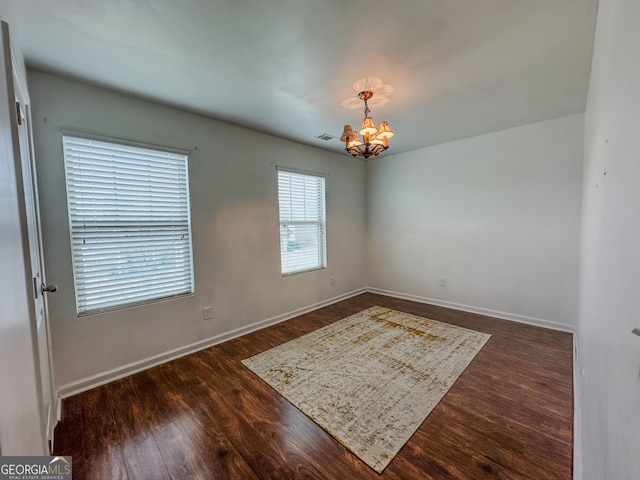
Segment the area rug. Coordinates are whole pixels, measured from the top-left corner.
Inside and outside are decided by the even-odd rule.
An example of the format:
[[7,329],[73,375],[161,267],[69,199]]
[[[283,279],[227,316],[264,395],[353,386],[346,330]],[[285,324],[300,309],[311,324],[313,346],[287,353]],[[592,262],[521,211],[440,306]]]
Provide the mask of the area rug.
[[374,306],[298,338],[246,359],[241,362],[378,473],[382,472],[422,423],[489,339],[490,335],[378,306]]

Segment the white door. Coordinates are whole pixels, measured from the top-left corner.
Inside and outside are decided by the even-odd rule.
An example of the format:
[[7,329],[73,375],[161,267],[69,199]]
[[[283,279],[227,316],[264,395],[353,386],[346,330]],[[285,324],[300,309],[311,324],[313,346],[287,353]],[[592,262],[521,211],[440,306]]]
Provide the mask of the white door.
[[18,136],[21,165],[24,205],[24,214],[28,237],[31,275],[33,287],[32,292],[33,312],[32,319],[32,331],[39,399],[41,414],[41,426],[43,438],[49,442],[48,447],[51,451],[56,416],[53,389],[46,295],[58,289],[53,285],[46,286],[42,253],[36,177],[32,137],[29,97],[22,71],[14,62],[14,58],[12,54],[12,64],[16,112],[15,120]]

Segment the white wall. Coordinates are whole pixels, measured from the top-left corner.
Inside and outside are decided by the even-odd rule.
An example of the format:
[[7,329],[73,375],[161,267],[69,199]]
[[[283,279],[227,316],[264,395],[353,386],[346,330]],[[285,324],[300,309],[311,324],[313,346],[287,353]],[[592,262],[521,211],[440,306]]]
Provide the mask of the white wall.
[[640,326],[638,299],[640,288],[640,82],[640,56],[637,49],[640,44],[640,3],[636,0],[600,0],[586,118],[584,195],[581,264],[581,295],[579,329],[579,366],[582,372],[581,407],[582,479],[638,480],[640,475],[640,338],[631,333],[632,328]]
[[[583,142],[583,115],[579,114],[390,156],[384,156],[369,162],[367,173],[367,219],[369,286],[455,307],[533,323],[571,329],[577,321],[579,236]],[[437,286],[439,277],[446,277],[446,287]]]
[[[49,304],[52,329],[54,361],[58,386],[70,391],[84,379],[156,355],[359,289],[366,285],[363,248],[365,229],[364,163],[344,155],[334,154],[60,77],[29,70],[46,265],[49,280],[61,286],[59,292],[51,296]],[[61,127],[79,128],[108,135],[191,150],[190,179],[196,296],[80,318],[76,316],[70,253],[61,136]],[[283,278],[280,273],[276,165],[327,173],[328,269]],[[202,307],[213,305],[214,321],[202,320]],[[330,274],[335,277],[335,286],[330,285]]]
[[[25,266],[30,265],[24,211],[20,207],[24,202],[22,196],[20,161],[15,155],[14,147],[17,143],[16,131],[12,127],[16,120],[15,116],[14,91],[10,84],[13,80],[4,73],[4,58],[10,54],[6,51],[0,53],[0,148],[0,349],[0,455],[41,455],[46,454],[41,431],[32,330],[30,277]],[[6,21],[12,12],[6,2],[0,2],[0,18]],[[21,67],[22,59],[19,45],[14,43],[18,66]]]

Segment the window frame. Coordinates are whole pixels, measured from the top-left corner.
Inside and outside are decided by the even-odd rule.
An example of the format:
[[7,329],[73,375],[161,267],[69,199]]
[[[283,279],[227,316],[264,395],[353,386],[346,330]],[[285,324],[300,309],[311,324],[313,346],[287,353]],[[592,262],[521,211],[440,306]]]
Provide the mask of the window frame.
[[[280,257],[280,273],[282,277],[287,277],[300,274],[327,269],[328,262],[327,245],[327,180],[328,174],[312,171],[304,170],[277,165],[276,168],[276,177],[278,212],[279,247]],[[280,214],[281,207],[280,200],[280,172],[296,175],[315,178],[322,179],[322,217],[321,221],[300,221],[295,223],[303,225],[306,224],[311,225],[318,224],[320,229],[321,246],[319,245],[320,251],[318,252],[319,264],[320,265],[308,268],[301,268],[297,270],[283,272],[283,261],[282,238],[281,231],[283,224],[290,224],[295,222],[282,222]]]
[[[195,281],[195,266],[193,244],[190,179],[189,167],[191,154],[190,150],[169,146],[138,141],[120,137],[110,136],[82,130],[63,128],[61,132],[61,139],[65,180],[65,197],[67,204],[67,216],[69,231],[69,244],[72,263],[72,271],[74,286],[74,293],[77,317],[81,317],[122,310],[155,303],[194,296],[196,292]],[[188,237],[188,245],[189,275],[184,277],[190,282],[189,291],[140,299],[111,305],[85,308],[81,310],[78,293],[78,284],[74,243],[74,228],[71,213],[69,174],[67,165],[66,138],[78,139],[82,141],[94,141],[106,143],[118,147],[129,147],[154,151],[163,154],[184,156],[184,197],[186,201],[186,218]],[[182,184],[178,187],[182,189]]]

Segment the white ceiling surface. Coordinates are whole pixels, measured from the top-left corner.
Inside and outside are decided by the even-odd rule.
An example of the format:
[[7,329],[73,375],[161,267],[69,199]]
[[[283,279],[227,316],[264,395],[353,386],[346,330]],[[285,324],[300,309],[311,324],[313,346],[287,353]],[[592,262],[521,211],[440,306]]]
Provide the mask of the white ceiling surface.
[[363,111],[345,108],[341,102],[355,98],[354,83],[362,78],[378,77],[394,88],[385,105],[371,105],[374,121],[387,120],[396,134],[390,141],[391,154],[584,111],[590,70],[597,0],[329,0],[55,0],[15,0],[17,31],[28,65],[43,70],[61,73],[300,142],[338,151],[344,147],[338,140],[323,141],[313,138],[324,132],[340,137],[345,122],[359,128]]

